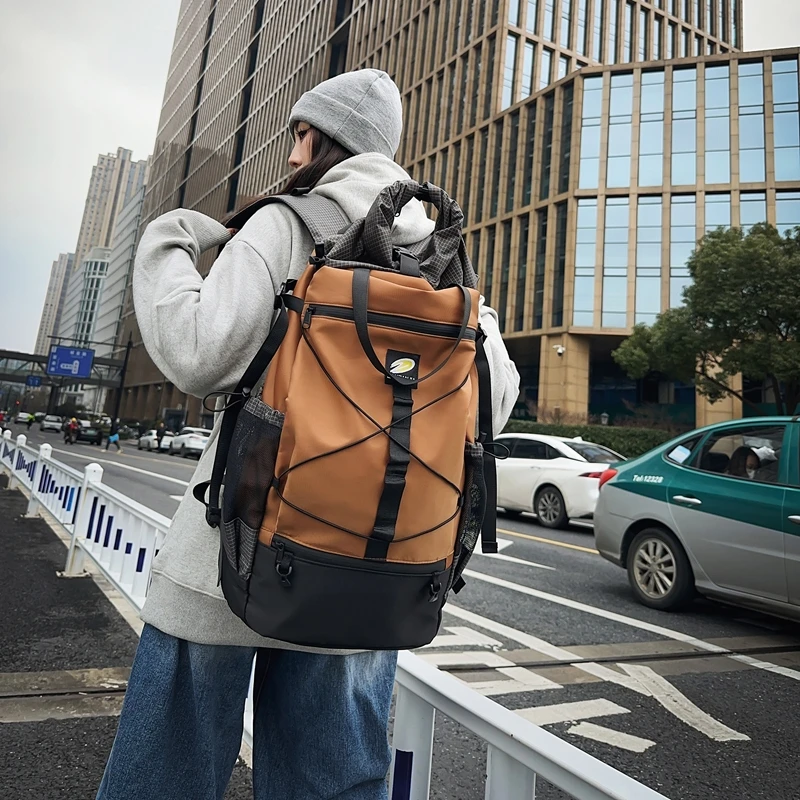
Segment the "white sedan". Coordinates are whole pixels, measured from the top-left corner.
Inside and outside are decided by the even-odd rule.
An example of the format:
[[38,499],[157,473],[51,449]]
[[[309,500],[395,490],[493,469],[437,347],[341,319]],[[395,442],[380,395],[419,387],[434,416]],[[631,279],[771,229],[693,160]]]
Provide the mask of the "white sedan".
[[179,454],[183,457],[186,458],[192,455],[200,457],[207,443],[211,430],[200,428],[186,427],[181,430],[180,433],[171,440],[168,451],[170,455]]
[[148,431],[139,438],[137,448],[140,450],[169,452],[170,444],[175,434],[170,431],[166,431],[162,439],[159,447],[157,431],[154,429]]
[[582,440],[535,434],[509,434],[499,435],[496,440],[509,449],[509,457],[497,460],[497,505],[512,516],[526,511],[535,513],[540,524],[549,528],[563,528],[572,520],[592,520],[597,501],[600,474],[612,463],[623,461],[624,457],[605,447]]

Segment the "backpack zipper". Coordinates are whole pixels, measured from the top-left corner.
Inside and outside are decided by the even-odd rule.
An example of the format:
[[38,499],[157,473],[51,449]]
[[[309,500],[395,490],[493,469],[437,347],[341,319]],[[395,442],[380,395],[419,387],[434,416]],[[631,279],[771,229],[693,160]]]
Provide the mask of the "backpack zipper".
[[[455,339],[459,335],[460,325],[428,322],[396,315],[373,312],[368,312],[368,324],[402,330],[414,333]],[[307,329],[311,324],[312,315],[349,321],[354,321],[354,316],[352,308],[329,305],[308,306],[303,319],[303,327]],[[472,341],[476,340],[476,330],[468,328],[463,339]]]

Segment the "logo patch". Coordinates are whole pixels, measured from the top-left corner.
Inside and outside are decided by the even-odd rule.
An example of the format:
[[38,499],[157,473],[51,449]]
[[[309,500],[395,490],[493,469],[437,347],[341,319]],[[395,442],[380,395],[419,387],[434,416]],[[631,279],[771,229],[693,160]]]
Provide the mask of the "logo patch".
[[[387,353],[385,364],[387,372],[398,382],[411,384],[415,386],[419,376],[419,354],[389,350]],[[393,382],[387,377],[387,383]]]

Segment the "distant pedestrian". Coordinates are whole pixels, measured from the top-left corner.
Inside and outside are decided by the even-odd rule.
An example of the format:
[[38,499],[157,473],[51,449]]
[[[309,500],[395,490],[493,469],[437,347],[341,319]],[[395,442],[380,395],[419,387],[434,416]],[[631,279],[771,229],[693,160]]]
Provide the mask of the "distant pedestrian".
[[[253,795],[260,800],[386,800],[391,753],[386,734],[397,660],[397,651],[345,651],[298,645],[260,636],[231,611],[220,588],[218,549],[192,487],[210,475],[221,431],[218,418],[191,485],[172,520],[171,530],[153,564],[152,581],[141,615],[145,623],[133,665],[116,737],[96,800],[215,800],[224,796],[241,744],[243,714],[255,656]],[[236,385],[267,335],[278,285],[301,275],[314,248],[312,236],[288,208],[271,203],[255,213],[238,232],[195,210],[176,209],[149,223],[138,248],[133,279],[134,301],[144,344],[177,386],[201,397]],[[295,171],[283,193],[299,190],[335,200],[350,221],[363,219],[384,187],[410,177],[393,159],[402,138],[402,105],[399,90],[386,72],[367,69],[338,75],[303,95],[293,109],[288,125],[294,146],[288,162]],[[494,429],[502,431],[518,394],[519,378],[501,337],[496,312],[481,304],[479,315],[492,376]],[[427,241],[435,226],[415,199],[393,220],[392,241],[400,247]],[[205,281],[196,269],[200,254],[226,244]],[[165,429],[162,422],[156,433],[160,445]]]
[[27,429],[30,430],[32,426],[35,421],[35,417],[33,414],[29,414],[27,419],[26,421]]
[[117,452],[124,452],[119,443],[120,439],[119,432],[120,422],[118,418],[112,422],[109,433],[108,439],[105,448],[107,451],[112,443],[116,446]]
[[157,450],[160,451],[161,450],[162,440],[163,440],[167,430],[164,422],[162,420],[158,425],[156,430],[157,446]]

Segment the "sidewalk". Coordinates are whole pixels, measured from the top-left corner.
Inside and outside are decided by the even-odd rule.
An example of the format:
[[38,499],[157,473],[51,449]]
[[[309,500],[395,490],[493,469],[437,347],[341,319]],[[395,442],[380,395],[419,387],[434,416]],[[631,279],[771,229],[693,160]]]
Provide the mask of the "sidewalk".
[[[7,478],[0,475],[0,541],[3,547],[0,562],[0,773],[0,797],[4,800],[93,800],[113,739],[138,637],[91,578],[63,579],[56,575],[64,566],[67,549],[43,519],[23,519],[27,502],[21,493],[6,490]],[[225,800],[252,800],[252,785],[248,768],[238,763]]]

